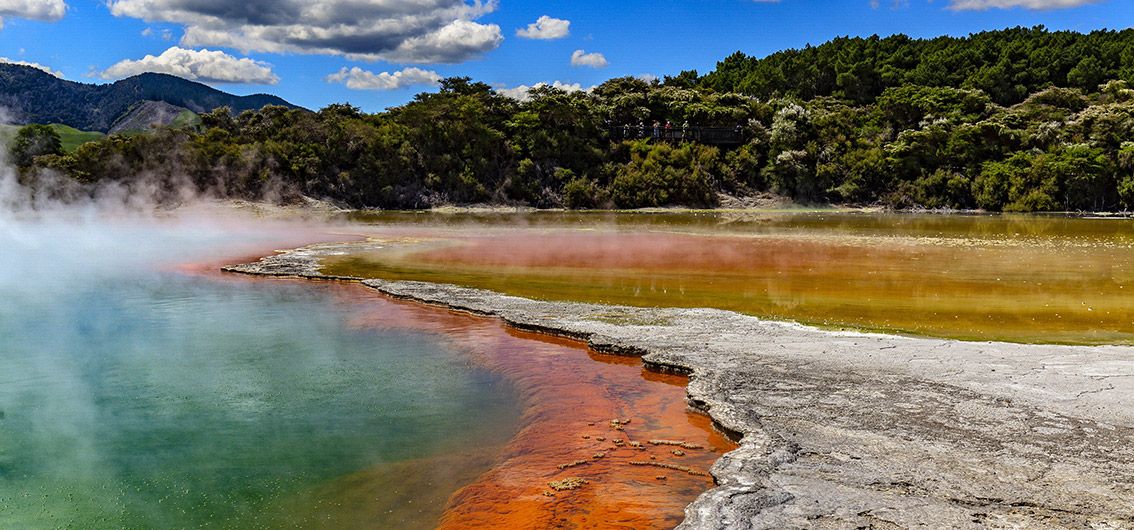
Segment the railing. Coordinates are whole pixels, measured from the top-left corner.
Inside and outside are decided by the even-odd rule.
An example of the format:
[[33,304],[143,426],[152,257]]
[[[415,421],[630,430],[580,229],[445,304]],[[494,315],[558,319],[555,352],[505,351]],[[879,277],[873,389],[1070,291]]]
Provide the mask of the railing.
[[611,138],[617,140],[640,139],[651,139],[656,141],[679,142],[686,141],[714,145],[736,145],[743,144],[746,140],[745,130],[741,127],[706,127],[700,126],[678,127],[644,127],[627,125],[611,127],[610,132]]

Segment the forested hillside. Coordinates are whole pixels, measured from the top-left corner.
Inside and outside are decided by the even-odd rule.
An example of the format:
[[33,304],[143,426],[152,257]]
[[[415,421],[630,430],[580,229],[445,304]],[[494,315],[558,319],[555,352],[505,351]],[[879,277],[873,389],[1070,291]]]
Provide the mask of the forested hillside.
[[195,112],[207,112],[221,106],[227,106],[238,112],[260,108],[266,105],[293,106],[280,98],[268,95],[234,96],[202,84],[165,74],[147,73],[104,85],[85,84],[64,80],[33,67],[14,64],[0,64],[0,104],[8,113],[7,118],[21,124],[37,123],[42,124],[58,123],[86,131],[108,132],[117,120],[129,110],[144,101],[159,101]]
[[1051,85],[1093,92],[1104,81],[1116,79],[1134,80],[1134,30],[1093,32],[1089,34],[1047,31],[1042,28],[1016,28],[1003,31],[979,33],[966,38],[942,37],[929,40],[915,40],[901,34],[885,38],[839,38],[818,46],[779,52],[762,59],[751,57],[738,52],[718,64],[717,69],[702,80],[702,85],[718,91],[732,91],[762,98],[786,96],[808,100],[818,97],[834,96],[860,103],[870,103],[890,88],[914,85],[982,90],[994,102],[1001,105],[1012,105]]
[[[1134,31],[1081,34],[1030,29],[1014,29],[971,36],[920,41],[904,37],[843,39],[758,60],[734,54],[703,78],[690,71],[652,83],[632,78],[613,79],[588,92],[570,93],[547,87],[535,89],[525,101],[510,100],[487,85],[460,78],[443,80],[440,92],[421,94],[408,104],[371,116],[346,105],[332,105],[316,113],[273,106],[232,115],[225,110],[205,114],[199,128],[128,137],[115,136],[85,145],[72,154],[21,158],[88,182],[122,178],[126,175],[175,175],[201,188],[228,195],[254,196],[270,189],[330,198],[364,207],[419,208],[443,204],[492,203],[573,207],[715,206],[721,192],[740,196],[769,190],[806,203],[880,204],[903,208],[980,208],[993,211],[1118,210],[1134,206]],[[736,132],[741,141],[707,144],[681,132],[709,125]]]

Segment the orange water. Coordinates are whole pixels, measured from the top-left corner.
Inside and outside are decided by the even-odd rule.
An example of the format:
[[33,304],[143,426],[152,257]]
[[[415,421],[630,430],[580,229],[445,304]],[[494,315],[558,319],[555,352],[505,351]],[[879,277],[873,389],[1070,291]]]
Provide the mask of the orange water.
[[[379,300],[382,309],[368,312],[354,323],[359,326],[402,327],[439,331],[466,349],[471,361],[504,375],[517,387],[526,406],[520,432],[509,442],[492,469],[451,496],[441,520],[440,528],[545,528],[560,525],[578,528],[671,528],[682,521],[684,507],[713,484],[707,471],[714,461],[736,445],[712,429],[708,417],[687,409],[684,388],[687,378],[644,371],[640,359],[604,355],[591,351],[579,342],[508,329],[499,320],[454,313],[413,303],[391,301],[375,293],[349,287],[343,296]],[[554,491],[548,483],[575,477],[588,482],[576,490]],[[666,463],[690,468],[691,473],[629,462]],[[649,444],[651,440],[683,441],[694,448]],[[630,421],[617,430],[610,421]],[[563,464],[586,462],[561,469]]]
[[374,234],[413,238],[377,251],[328,259],[324,271],[336,274],[454,283],[535,298],[646,306],[711,307],[829,327],[862,329],[975,340],[1086,344],[1134,344],[1134,264],[1134,221],[1025,216],[949,216],[825,213],[780,213],[776,214],[642,214],[382,217],[372,220]]
[[[333,480],[278,503],[269,523],[330,528],[585,528],[672,528],[684,519],[684,507],[714,484],[707,471],[721,455],[737,446],[712,427],[709,417],[689,409],[685,400],[686,377],[646,371],[640,359],[600,354],[578,341],[515,330],[496,318],[479,317],[413,302],[395,300],[358,284],[217,274],[218,263],[185,264],[179,269],[189,274],[208,275],[225,282],[306,283],[313,289],[332,292],[352,316],[350,328],[434,334],[463,354],[470,366],[502,375],[518,393],[523,412],[515,423],[498,425],[506,443],[501,447],[476,442],[451,446],[450,450],[424,458],[387,463]],[[571,477],[587,481],[575,490],[555,491],[549,484]],[[684,442],[687,447],[651,444],[651,439]],[[664,468],[652,464],[673,464],[689,471]],[[225,261],[246,262],[250,258]]]
[[[447,452],[422,459],[385,464],[336,479],[279,504],[276,519],[281,524],[305,524],[328,528],[544,528],[560,526],[579,528],[672,528],[684,519],[684,507],[714,484],[707,472],[714,461],[736,445],[713,429],[707,416],[688,409],[685,400],[686,377],[647,372],[639,359],[598,354],[580,342],[513,330],[497,319],[474,316],[410,302],[393,300],[356,283],[312,283],[312,289],[333,290],[354,316],[348,325],[356,328],[434,333],[456,347],[472,366],[501,374],[517,391],[523,406],[519,431],[502,447],[457,444]],[[579,489],[555,492],[549,484],[569,477],[588,481]],[[690,448],[649,444],[650,440],[684,441]],[[689,468],[687,472],[629,462],[673,464]],[[302,280],[243,278],[240,281],[293,282]],[[610,420],[629,421],[616,430]],[[581,461],[586,462],[560,470],[560,465]]]

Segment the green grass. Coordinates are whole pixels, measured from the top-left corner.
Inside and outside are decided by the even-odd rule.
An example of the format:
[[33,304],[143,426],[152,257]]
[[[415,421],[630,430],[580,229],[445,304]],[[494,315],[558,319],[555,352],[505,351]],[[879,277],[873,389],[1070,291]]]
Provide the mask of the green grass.
[[[59,134],[64,152],[69,153],[73,152],[81,145],[88,142],[99,140],[105,136],[102,132],[82,131],[69,126],[58,124],[49,125]],[[0,141],[7,142],[14,138],[17,133],[22,126],[12,125],[0,125]]]
[[195,128],[201,124],[201,118],[195,113],[186,109],[176,117],[170,125],[171,128],[179,129],[190,128]]
[[85,143],[99,140],[105,136],[103,133],[90,131],[83,131],[61,124],[51,124],[51,127],[59,134],[62,144],[64,152],[69,153],[73,152],[80,146]]
[[[166,127],[173,129],[194,129],[201,125],[201,121],[200,116],[190,110],[185,110],[178,114]],[[155,130],[153,126],[149,125],[142,125],[138,124],[137,126],[115,132],[116,135],[129,136],[134,136],[148,134]]]

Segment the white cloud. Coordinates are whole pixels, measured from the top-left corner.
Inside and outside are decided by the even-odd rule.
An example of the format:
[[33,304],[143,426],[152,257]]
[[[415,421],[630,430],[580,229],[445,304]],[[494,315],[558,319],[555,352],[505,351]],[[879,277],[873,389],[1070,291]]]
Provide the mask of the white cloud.
[[436,72],[412,67],[391,73],[383,72],[377,74],[355,67],[348,69],[344,67],[338,72],[327,77],[326,81],[334,83],[344,83],[348,88],[358,90],[395,90],[420,85],[437,85],[442,77]]
[[994,9],[1025,8],[1035,10],[1060,9],[1076,7],[1096,2],[1098,0],[950,0],[950,9],[957,10],[983,10]]
[[579,49],[572,54],[571,61],[572,66],[586,66],[596,68],[601,68],[607,66],[608,64],[607,60],[603,54],[595,52],[593,53],[587,53],[583,50]]
[[64,0],[0,0],[0,16],[8,16],[46,21],[56,21],[62,19],[66,12],[67,6]]
[[159,56],[147,55],[139,60],[124,60],[103,71],[100,76],[105,79],[119,79],[148,72],[165,73],[191,80],[204,82],[221,83],[274,84],[280,80],[273,72],[269,64],[246,58],[238,58],[219,51],[185,49],[175,46],[168,49]]
[[571,22],[568,20],[553,18],[545,15],[540,17],[536,22],[528,25],[527,28],[522,28],[517,30],[517,35],[523,38],[545,40],[561,39],[569,35]]
[[54,76],[60,78],[65,78],[62,72],[51,69],[51,68],[38,63],[30,62],[19,60],[13,60],[6,57],[0,57],[0,63],[28,66],[41,70]]
[[151,27],[146,27],[141,33],[142,37],[152,38],[150,37],[160,36],[161,39],[165,41],[171,41],[173,36],[171,30],[167,29],[163,29],[160,31],[160,35]]
[[588,92],[595,87],[584,89],[580,83],[564,83],[557,80],[550,84],[542,82],[537,83],[531,86],[526,85],[522,85],[512,88],[505,88],[497,89],[496,92],[507,97],[520,101],[526,101],[530,99],[530,92],[537,88],[549,86],[568,92],[575,92],[586,91]]
[[402,63],[450,63],[461,62],[488,50],[497,49],[503,40],[500,27],[496,25],[484,25],[465,20],[457,20],[434,32],[405,40],[396,48],[390,52],[379,54],[348,54],[349,57],[365,60],[381,60]]
[[[892,9],[896,10],[909,7],[909,0],[889,0],[890,5]],[[870,0],[870,4],[871,8],[876,10],[881,8],[882,4],[881,0]],[[932,3],[932,0],[929,1]]]
[[57,21],[63,18],[67,10],[67,6],[64,0],[0,0],[0,30],[4,24],[4,17],[12,17],[46,21]]
[[308,0],[108,0],[111,12],[117,16],[181,24],[185,29],[181,41],[182,47],[223,46],[250,52],[289,52],[345,56],[353,59],[407,63],[453,63],[462,62],[497,48],[504,39],[499,25],[476,23],[476,19],[494,11],[498,0],[406,0],[326,0],[315,2]]

